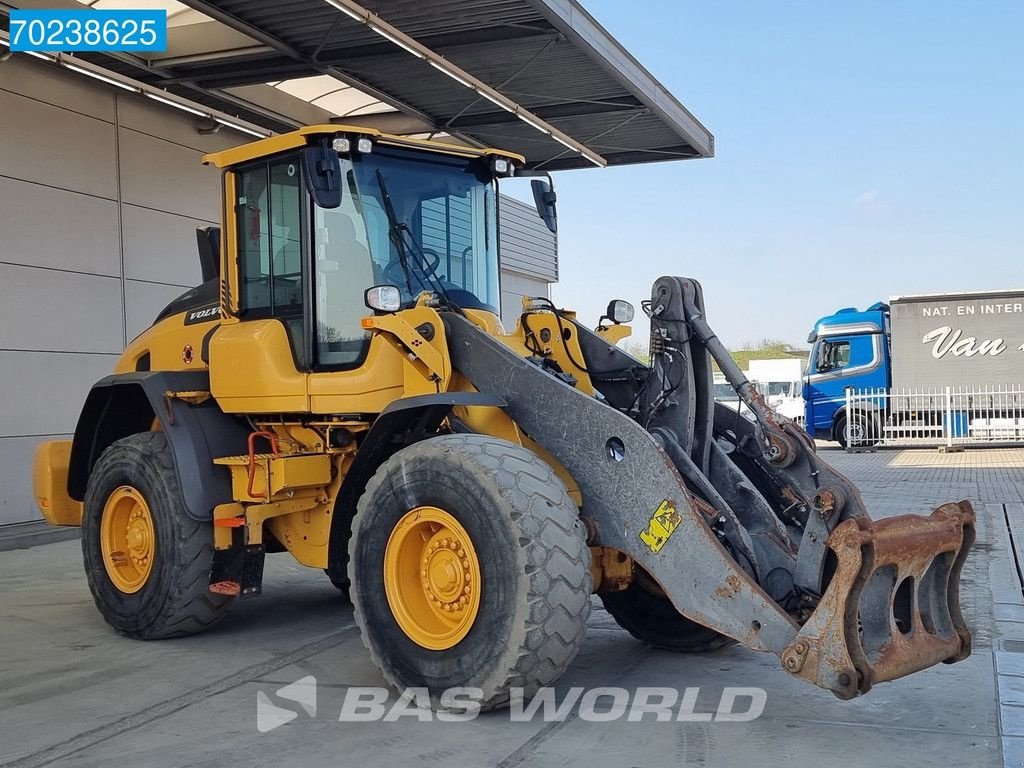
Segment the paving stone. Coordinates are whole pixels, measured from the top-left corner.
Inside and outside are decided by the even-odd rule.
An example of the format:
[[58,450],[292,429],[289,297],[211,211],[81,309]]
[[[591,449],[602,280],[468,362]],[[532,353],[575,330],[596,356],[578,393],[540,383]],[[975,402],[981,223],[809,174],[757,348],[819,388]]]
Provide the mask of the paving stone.
[[1011,704],[1001,704],[1000,709],[1001,731],[1004,736],[1009,736],[1024,737],[1024,707]]
[[1002,747],[1005,768],[1024,768],[1024,738],[1018,737],[1004,737],[1002,740]]

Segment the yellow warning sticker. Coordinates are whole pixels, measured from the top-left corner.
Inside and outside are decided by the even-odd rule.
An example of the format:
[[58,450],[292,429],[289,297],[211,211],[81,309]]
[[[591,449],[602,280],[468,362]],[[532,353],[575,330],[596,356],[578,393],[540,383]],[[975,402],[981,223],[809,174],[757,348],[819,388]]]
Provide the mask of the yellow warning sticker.
[[658,553],[681,522],[682,518],[669,500],[664,500],[653,514],[646,529],[640,532],[639,537],[648,548],[654,553]]

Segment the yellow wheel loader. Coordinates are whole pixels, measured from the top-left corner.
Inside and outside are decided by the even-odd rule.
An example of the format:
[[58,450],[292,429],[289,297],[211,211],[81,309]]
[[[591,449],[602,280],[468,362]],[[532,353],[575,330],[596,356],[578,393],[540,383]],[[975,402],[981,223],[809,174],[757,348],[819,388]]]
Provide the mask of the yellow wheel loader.
[[[738,643],[777,655],[786,671],[848,700],[876,684],[969,655],[971,638],[959,609],[958,580],[974,534],[970,504],[946,504],[929,515],[871,520],[856,488],[818,456],[801,428],[776,416],[738,370],[706,322],[701,286],[693,279],[661,277],[642,306],[652,325],[649,365],[616,346],[627,333],[633,307],[615,300],[595,332],[546,299],[525,299],[518,327],[507,333],[499,321],[498,184],[505,177],[532,175],[519,156],[332,125],[309,127],[206,157],[223,172],[223,228],[199,231],[204,283],[171,303],[88,394],[72,441],[43,443],[34,467],[35,496],[44,516],[55,525],[80,525],[87,581],[104,620],[125,636],[149,640],[197,632],[222,619],[233,601],[260,593],[265,554],[286,551],[348,593],[369,654],[391,685],[427,687],[435,697],[452,685],[480,689],[484,708],[506,705],[513,687],[529,693],[558,679],[580,649],[594,591],[622,628],[656,646],[690,653]],[[750,420],[713,401],[713,360],[755,417]],[[534,178],[538,215],[554,230],[556,200],[548,180]]]

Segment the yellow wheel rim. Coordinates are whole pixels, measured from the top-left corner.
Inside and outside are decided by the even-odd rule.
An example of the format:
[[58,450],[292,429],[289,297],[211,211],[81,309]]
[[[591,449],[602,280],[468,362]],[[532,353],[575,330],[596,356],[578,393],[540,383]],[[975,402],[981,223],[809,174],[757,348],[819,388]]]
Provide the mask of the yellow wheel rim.
[[479,560],[471,539],[461,524],[450,514],[436,507],[422,506],[410,511],[397,522],[389,538],[385,552],[384,573],[386,597],[396,621],[409,638],[422,647],[433,650],[443,650],[453,647],[468,634],[479,612],[481,593],[481,581]]
[[131,594],[140,590],[148,579],[152,570],[155,552],[156,536],[152,517],[147,503],[139,491],[129,486],[121,486],[113,491],[108,498],[103,510],[100,528],[100,540],[102,556],[107,574],[116,588],[124,593]]

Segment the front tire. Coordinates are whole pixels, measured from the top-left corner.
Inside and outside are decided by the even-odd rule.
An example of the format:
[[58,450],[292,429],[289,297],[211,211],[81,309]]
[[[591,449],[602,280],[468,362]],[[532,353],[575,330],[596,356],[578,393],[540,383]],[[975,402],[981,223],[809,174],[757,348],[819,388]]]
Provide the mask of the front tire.
[[867,413],[857,412],[850,417],[843,415],[837,421],[835,428],[836,440],[844,450],[851,445],[855,447],[869,448],[875,446],[879,439],[879,429],[875,417]]
[[543,461],[518,445],[484,435],[442,435],[402,449],[380,467],[360,499],[350,542],[349,572],[355,617],[374,663],[395,688],[426,687],[436,705],[443,690],[457,686],[481,689],[483,710],[508,705],[511,687],[521,688],[525,698],[559,678],[580,649],[590,608],[590,556],[578,512],[561,481]]
[[108,624],[125,636],[144,640],[170,638],[204,631],[222,618],[234,598],[212,593],[208,590],[213,540],[212,524],[191,519],[185,512],[173,459],[164,433],[150,432],[133,435],[113,443],[103,453],[91,472],[84,502],[82,545],[87,581],[99,611]]
[[832,431],[833,432],[835,441],[839,443],[840,447],[845,450],[848,446],[847,419],[845,415],[838,418]]

